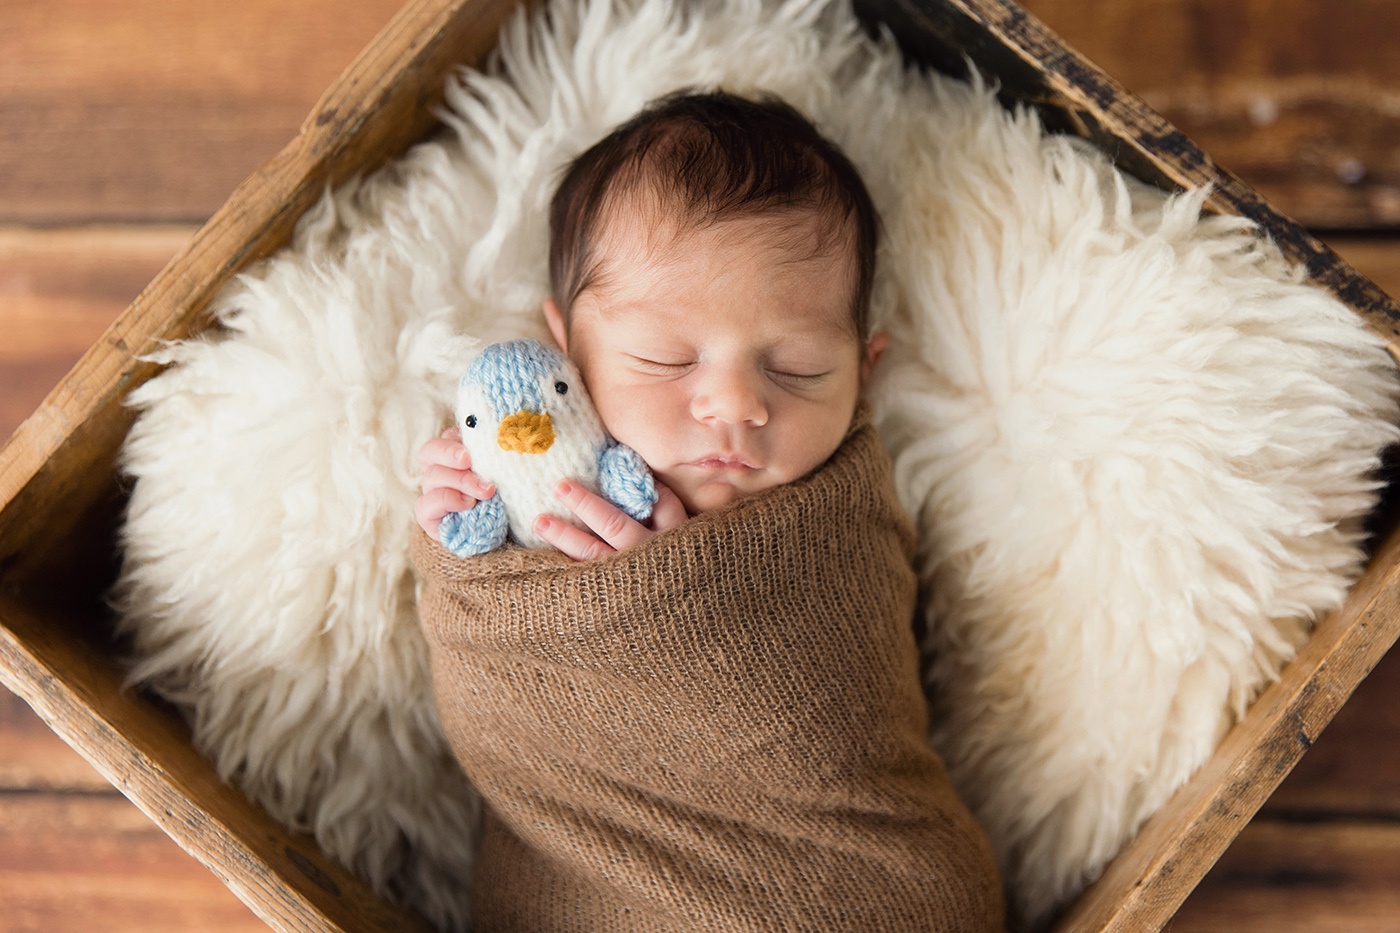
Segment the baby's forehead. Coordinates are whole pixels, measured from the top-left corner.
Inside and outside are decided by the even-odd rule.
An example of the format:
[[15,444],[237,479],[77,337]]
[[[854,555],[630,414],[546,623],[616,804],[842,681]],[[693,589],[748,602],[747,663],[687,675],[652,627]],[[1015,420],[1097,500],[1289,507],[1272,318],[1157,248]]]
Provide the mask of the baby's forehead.
[[802,209],[756,211],[716,218],[689,216],[685,210],[647,202],[615,205],[594,229],[593,271],[580,298],[592,297],[601,307],[627,313],[641,323],[667,321],[664,305],[668,299],[685,299],[727,277],[748,275],[755,286],[802,290],[809,283],[831,283],[833,269],[837,270],[838,294],[810,295],[805,308],[815,331],[831,331],[834,337],[849,336],[855,326],[854,293],[858,262],[853,235],[832,226],[814,211]]
[[594,287],[580,295],[572,329],[605,346],[617,343],[652,346],[746,346],[755,353],[823,357],[838,348],[842,352],[858,340],[858,328],[851,310],[850,278],[830,263],[775,264],[761,257],[763,252],[730,241],[731,248],[709,257],[701,246],[680,241],[671,255],[680,259],[679,264],[615,262]]
[[[611,302],[602,301],[576,317],[576,327],[583,330],[603,328],[614,334],[651,337],[658,336],[685,338],[694,330],[704,329],[690,326],[698,323],[690,316],[691,306],[683,303]],[[786,343],[795,340],[811,348],[849,344],[855,336],[855,330],[848,314],[809,305],[788,305],[784,310],[781,332],[777,335],[755,324],[750,331],[753,343],[757,345],[781,337]]]

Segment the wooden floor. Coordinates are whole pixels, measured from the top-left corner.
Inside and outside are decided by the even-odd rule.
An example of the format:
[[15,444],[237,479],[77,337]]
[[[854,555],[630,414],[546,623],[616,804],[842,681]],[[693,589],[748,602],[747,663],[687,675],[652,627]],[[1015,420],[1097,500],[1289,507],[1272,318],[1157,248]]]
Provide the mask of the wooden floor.
[[[288,140],[318,94],[397,8],[396,0],[0,0],[0,437],[7,436],[85,349],[248,172]],[[1400,294],[1400,57],[1400,5],[1367,0],[1033,0],[1028,7],[1282,209],[1312,227],[1387,291]],[[1176,916],[1174,931],[1400,931],[1400,652],[1390,653]],[[260,924],[212,875],[180,850],[50,732],[23,703],[0,690],[0,931],[220,931],[261,929]]]

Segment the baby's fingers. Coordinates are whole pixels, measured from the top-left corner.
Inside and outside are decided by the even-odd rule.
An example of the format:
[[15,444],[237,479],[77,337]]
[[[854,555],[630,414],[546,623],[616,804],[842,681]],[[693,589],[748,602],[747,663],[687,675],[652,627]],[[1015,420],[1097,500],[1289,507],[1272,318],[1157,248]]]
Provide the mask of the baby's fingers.
[[478,500],[489,499],[494,493],[496,488],[471,470],[462,470],[440,465],[433,465],[426,468],[421,479],[421,487],[423,494],[445,488],[459,490]]
[[689,517],[684,505],[676,494],[665,485],[658,480],[655,484],[658,498],[653,508],[651,519],[651,528],[657,532],[661,532],[684,523]]
[[556,487],[556,496],[604,542],[616,550],[626,549],[650,537],[653,532],[633,519],[612,503],[569,480],[561,480]]
[[594,535],[570,525],[567,521],[551,515],[543,514],[536,517],[533,527],[534,531],[567,556],[577,561],[588,561],[600,558],[608,554],[613,553],[614,549]]
[[471,459],[469,453],[461,442],[459,429],[454,426],[445,430],[442,435],[425,443],[419,450],[419,462],[425,473],[431,466],[442,466],[459,470],[470,469]]
[[415,518],[420,526],[431,537],[436,540],[438,533],[438,527],[445,516],[451,512],[464,511],[473,507],[478,501],[456,489],[444,487],[432,490],[419,497],[415,504]]

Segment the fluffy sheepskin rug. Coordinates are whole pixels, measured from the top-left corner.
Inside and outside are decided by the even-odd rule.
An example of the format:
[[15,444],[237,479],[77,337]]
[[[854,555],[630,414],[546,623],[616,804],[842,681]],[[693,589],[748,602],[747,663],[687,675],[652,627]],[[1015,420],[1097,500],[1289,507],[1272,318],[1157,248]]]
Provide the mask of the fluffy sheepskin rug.
[[1032,113],[1004,111],[987,85],[905,72],[891,43],[867,38],[839,2],[564,0],[511,23],[485,73],[463,71],[448,88],[444,133],[378,174],[334,191],[301,221],[292,244],[227,287],[213,309],[222,328],[160,352],[171,367],[131,396],[142,414],[124,449],[124,469],[134,480],[117,602],[138,657],[131,677],[178,702],[222,774],[384,891],[451,929],[464,927],[476,800],[448,754],[434,715],[407,557],[419,445],[443,427],[467,332],[483,339],[544,334],[536,309],[547,288],[545,210],[561,165],[653,97],[687,85],[777,93],[811,116],[861,167],[886,226],[875,320],[895,338],[872,392],[906,506],[919,522],[936,745],[997,848],[1015,909],[1035,921],[1075,894],[1192,771],[1360,571],[1356,518],[1373,507],[1378,450],[1395,437],[1396,383],[1390,360],[1344,306],[1309,286],[1240,220],[1200,216],[1201,192],[1168,198],[1120,176],[1097,151],[1044,133]]

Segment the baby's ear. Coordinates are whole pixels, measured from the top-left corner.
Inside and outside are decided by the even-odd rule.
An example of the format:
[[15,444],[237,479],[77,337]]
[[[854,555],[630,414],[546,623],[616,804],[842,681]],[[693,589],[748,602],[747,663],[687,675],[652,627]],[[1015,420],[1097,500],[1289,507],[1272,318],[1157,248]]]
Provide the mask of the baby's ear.
[[861,383],[867,382],[878,360],[889,344],[889,339],[886,333],[882,331],[873,334],[867,342],[861,365]]
[[541,305],[549,329],[554,338],[559,349],[566,354],[568,353],[567,340],[567,329],[562,313],[553,298],[546,298]]

